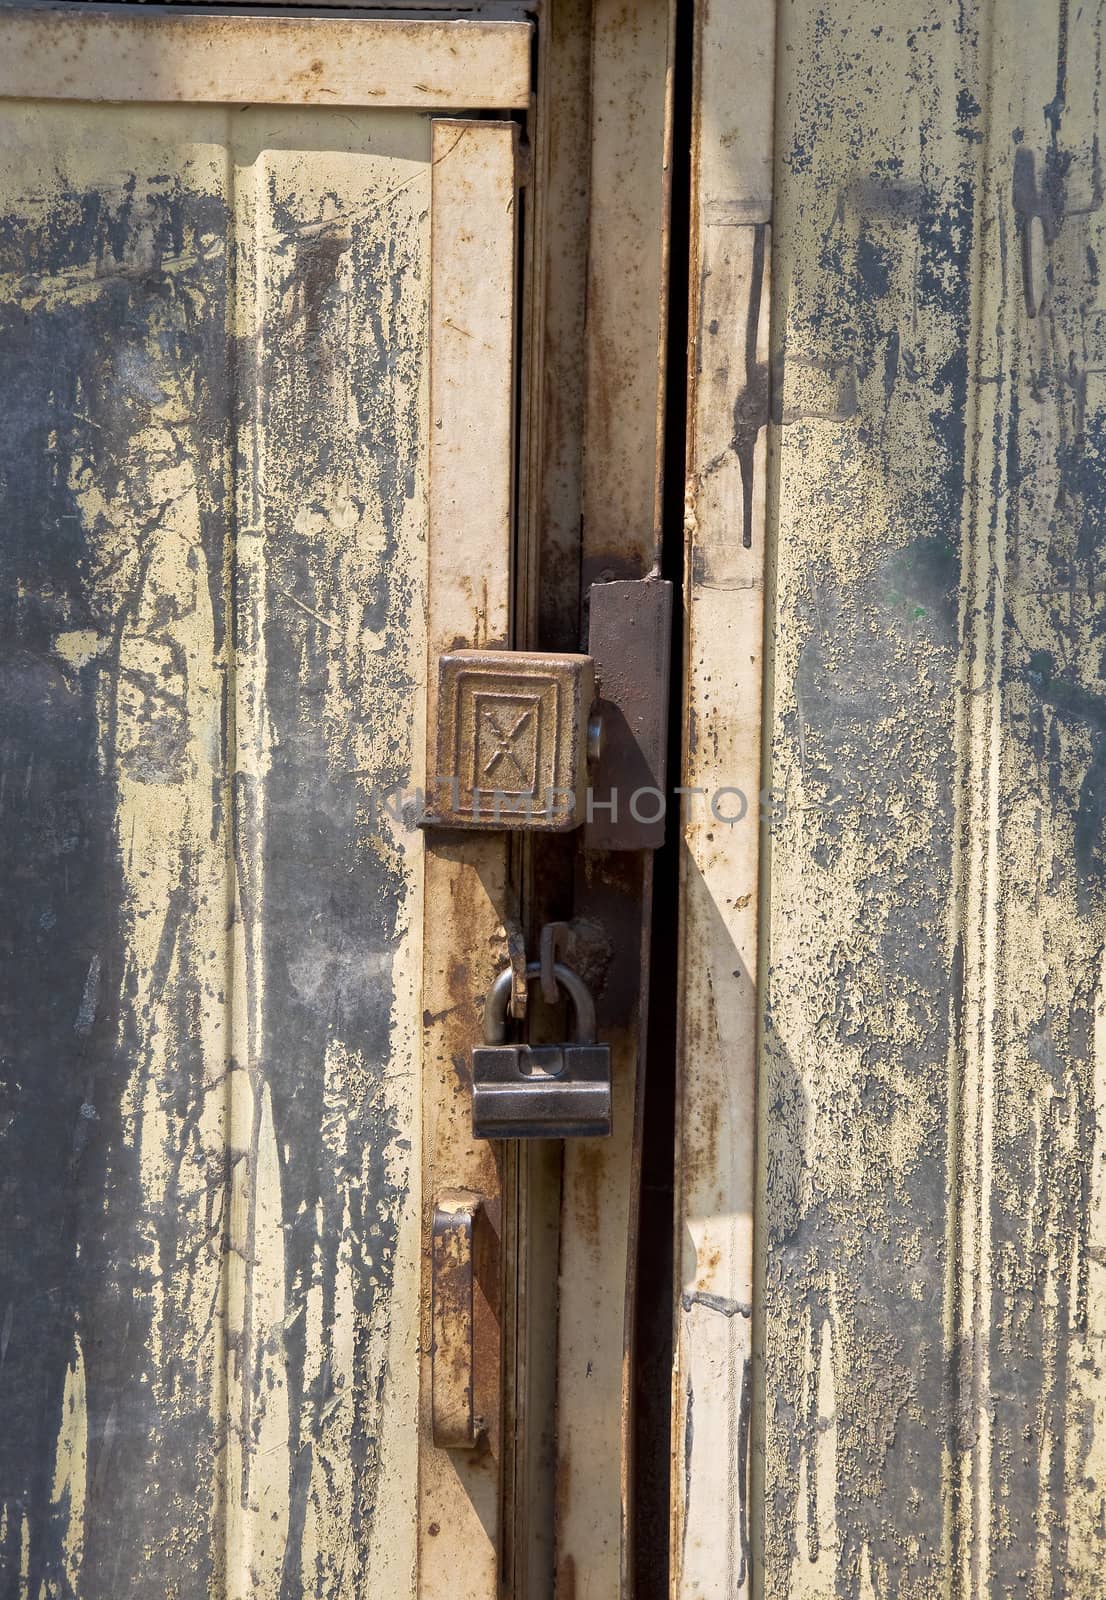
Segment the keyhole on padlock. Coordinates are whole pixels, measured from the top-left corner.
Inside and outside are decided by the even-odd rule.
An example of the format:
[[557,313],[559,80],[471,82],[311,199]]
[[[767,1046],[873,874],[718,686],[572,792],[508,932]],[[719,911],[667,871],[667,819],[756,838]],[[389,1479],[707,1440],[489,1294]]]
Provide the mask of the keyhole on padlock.
[[[519,1072],[530,1079],[552,1081],[563,1077],[565,1070],[565,1062],[562,1054],[559,1062],[545,1061],[538,1058],[537,1050],[542,1047],[533,1047],[524,1044],[516,1047],[519,1052]],[[561,1047],[551,1045],[548,1050],[561,1052]]]

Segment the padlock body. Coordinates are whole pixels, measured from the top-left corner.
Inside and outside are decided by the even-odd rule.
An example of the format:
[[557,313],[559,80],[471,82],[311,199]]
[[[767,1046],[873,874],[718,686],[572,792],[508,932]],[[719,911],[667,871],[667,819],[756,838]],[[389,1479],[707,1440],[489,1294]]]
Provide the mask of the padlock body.
[[533,1138],[602,1137],[611,1133],[611,1075],[608,1045],[481,1045],[473,1050],[473,1131],[476,1138]]

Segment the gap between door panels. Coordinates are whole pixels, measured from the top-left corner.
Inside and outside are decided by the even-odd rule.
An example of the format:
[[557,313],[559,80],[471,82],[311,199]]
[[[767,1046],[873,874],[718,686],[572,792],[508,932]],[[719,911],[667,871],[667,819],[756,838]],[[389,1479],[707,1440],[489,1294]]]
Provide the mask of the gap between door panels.
[[681,816],[672,794],[683,773],[684,643],[683,639],[684,521],[689,343],[691,183],[695,0],[677,0],[673,58],[672,151],[662,496],[662,576],[673,583],[674,595],[667,764],[669,800],[665,842],[654,858],[649,1006],[636,1296],[633,1455],[634,1534],[632,1571],[634,1600],[668,1600],[670,1573],[669,1532],[670,1527],[674,1260],[674,1205],[679,977]]

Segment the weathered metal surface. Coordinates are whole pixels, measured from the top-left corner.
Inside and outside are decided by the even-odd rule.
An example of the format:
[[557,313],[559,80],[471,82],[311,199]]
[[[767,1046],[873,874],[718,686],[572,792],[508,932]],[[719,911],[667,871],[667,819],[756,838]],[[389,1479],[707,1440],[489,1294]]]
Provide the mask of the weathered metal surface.
[[[419,1438],[419,991],[423,953],[417,834],[395,822],[380,797],[419,773],[425,646],[431,172],[447,172],[474,212],[488,198],[488,237],[513,269],[512,197],[480,163],[484,139],[513,146],[513,131],[485,123],[473,149],[460,129],[432,153],[430,124],[412,113],[4,103],[0,113],[7,156],[0,195],[0,334],[11,374],[3,431],[2,854],[7,914],[0,993],[4,1088],[0,1159],[8,1222],[0,1260],[0,1593],[36,1597],[413,1595]],[[510,394],[510,339],[495,346],[494,382]],[[488,394],[489,364],[472,367]]]
[[685,563],[685,748],[683,769],[681,910],[673,1449],[672,1594],[735,1600],[751,1593],[750,1510],[755,1085],[756,1081],[758,872],[763,604],[767,482],[769,274],[771,248],[772,138],[776,12],[775,0],[744,0],[700,11],[695,42],[690,354]]
[[531,365],[532,400],[523,439],[531,445],[533,544],[539,555],[533,566],[528,611],[536,623],[535,637],[547,648],[572,649],[580,646],[580,554],[586,355],[585,324],[589,226],[591,0],[560,0],[542,12],[531,212],[538,235],[532,256],[534,301],[539,308],[541,341]]
[[[534,96],[527,122],[524,252],[519,345],[519,492],[516,537],[515,639],[518,646],[571,651],[582,649],[579,618],[580,484],[582,444],[589,147],[590,0],[542,0],[538,14]],[[507,1272],[515,1288],[515,1313],[505,1329],[503,1591],[520,1599],[547,1600],[552,1579],[555,1505],[548,1486],[555,1473],[556,1348],[561,1148],[555,1141],[512,1146],[505,1153],[504,1172],[510,1218]],[[519,911],[531,931],[562,914],[572,881],[573,835],[535,835],[519,850]]]
[[3,335],[11,372],[4,450],[5,868],[9,914],[3,992],[7,1096],[2,1471],[4,1586],[8,1593],[105,1595],[378,1592],[412,1549],[414,1362],[403,1353],[417,1288],[410,1149],[415,1000],[408,931],[414,866],[407,841],[369,824],[371,792],[408,774],[424,496],[427,126],[414,116],[388,122],[389,154],[370,153],[384,126],[378,115],[222,112],[4,106]]
[[[602,1143],[577,1142],[565,1149],[558,1337],[557,1600],[629,1594],[629,1517],[631,1356],[638,1182],[652,873],[651,856],[584,851],[576,867],[573,916],[603,927],[612,956],[597,1001],[601,1036],[611,1045],[614,1135]],[[593,11],[590,196],[581,565],[584,585],[622,577],[644,578],[659,565],[658,429],[665,322],[669,75],[673,14],[671,0],[645,0],[630,9],[618,0],[598,0]]]
[[[557,0],[540,8],[534,98],[527,124],[529,154],[524,216],[526,244],[519,354],[521,383],[519,418],[521,475],[516,543],[516,644],[571,652],[583,648],[580,626],[581,479],[586,353],[584,326],[587,281],[590,124],[591,0]],[[507,1150],[504,1175],[516,1208],[512,1273],[517,1302],[505,1339],[504,1552],[501,1586],[518,1600],[548,1600],[553,1573],[555,1498],[548,1489],[556,1471],[556,1386],[561,1145],[538,1140]],[[519,874],[520,908],[531,931],[570,913],[576,839],[571,835],[534,836],[523,851]]]
[[648,0],[630,9],[618,0],[596,0],[593,10],[588,294],[586,331],[586,417],[583,466],[584,536],[583,587],[614,577],[645,577],[653,568],[659,512],[661,377],[665,331],[664,301],[666,256],[668,58],[670,7],[665,0]]
[[511,1016],[517,1020],[525,1020],[528,1002],[527,952],[525,935],[520,923],[515,917],[508,915],[504,920],[504,930],[508,959],[512,975],[512,983],[509,1010]]
[[1103,217],[1099,165],[1103,8],[1010,0],[960,5],[805,1],[783,7],[774,264],[779,520],[772,663],[771,782],[785,802],[772,830],[760,1153],[764,1254],[763,1498],[758,1497],[764,1593],[783,1596],[1098,1596],[1106,1554],[1103,1196],[1102,523]]
[[[511,572],[518,128],[513,123],[441,121],[433,124],[432,282],[430,324],[431,397],[425,728],[436,726],[437,659],[456,645],[503,649],[511,643]],[[429,1241],[433,1195],[445,1188],[466,1188],[483,1195],[490,1234],[503,1251],[502,1157],[499,1147],[471,1137],[469,1051],[480,1030],[480,1003],[506,957],[505,922],[516,913],[506,836],[472,834],[452,838],[427,835],[424,859],[422,1117],[424,1216],[423,1424],[419,1443],[419,1600],[483,1600],[496,1592],[500,1530],[501,1416],[490,1409],[480,1447],[453,1453],[434,1448],[429,1425]],[[497,1397],[502,1353],[501,1294],[493,1284],[477,1307],[476,1354],[494,1372]]]
[[589,589],[589,646],[599,685],[600,748],[591,775],[592,798],[586,821],[584,843],[587,849],[656,849],[664,843],[667,806],[666,785],[669,679],[672,619],[672,584],[661,579],[615,580]]
[[0,98],[182,102],[431,108],[441,110],[483,107],[526,108],[530,99],[530,26],[523,22],[463,20],[337,19],[324,17],[207,15],[67,4],[32,10],[0,7]]
[[570,831],[583,823],[588,773],[588,726],[595,695],[595,669],[588,655],[521,651],[453,650],[439,658],[437,728],[432,770],[428,777],[425,825],[453,828]]

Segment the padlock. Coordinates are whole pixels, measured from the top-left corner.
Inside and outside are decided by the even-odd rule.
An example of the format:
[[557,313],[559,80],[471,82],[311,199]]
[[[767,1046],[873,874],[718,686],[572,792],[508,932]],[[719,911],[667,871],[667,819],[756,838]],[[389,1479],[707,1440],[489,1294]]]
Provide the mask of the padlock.
[[[569,997],[575,1012],[574,1042],[545,1045],[506,1042],[507,1012],[513,974],[509,968],[498,975],[487,996],[484,1021],[485,1043],[473,1049],[473,1133],[476,1138],[556,1138],[608,1136],[611,1132],[611,1075],[609,1046],[596,1043],[596,1006],[584,981],[570,969],[557,962],[553,969],[559,988]],[[540,962],[527,966],[527,979],[531,982],[540,975]]]

